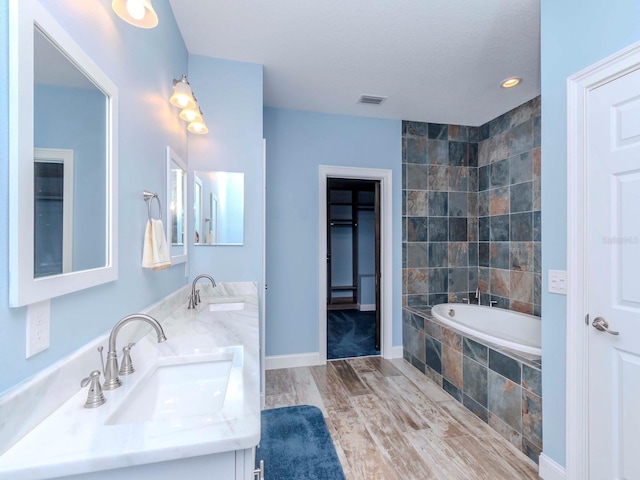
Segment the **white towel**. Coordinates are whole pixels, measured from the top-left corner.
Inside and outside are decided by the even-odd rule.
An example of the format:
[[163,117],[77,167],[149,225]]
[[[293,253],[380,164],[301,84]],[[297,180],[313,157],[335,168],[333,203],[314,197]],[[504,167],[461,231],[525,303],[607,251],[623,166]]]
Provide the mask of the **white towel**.
[[158,270],[170,267],[171,265],[170,253],[167,245],[162,220],[153,219],[148,221],[146,228],[144,240],[142,266],[144,268],[150,268],[154,270]]

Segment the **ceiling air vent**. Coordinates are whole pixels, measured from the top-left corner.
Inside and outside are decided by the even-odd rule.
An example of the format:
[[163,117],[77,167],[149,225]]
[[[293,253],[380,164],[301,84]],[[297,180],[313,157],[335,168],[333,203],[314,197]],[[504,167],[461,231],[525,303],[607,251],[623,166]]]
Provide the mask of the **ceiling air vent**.
[[366,95],[361,95],[357,103],[363,104],[374,105],[379,105],[383,103],[387,98],[387,97],[380,96]]

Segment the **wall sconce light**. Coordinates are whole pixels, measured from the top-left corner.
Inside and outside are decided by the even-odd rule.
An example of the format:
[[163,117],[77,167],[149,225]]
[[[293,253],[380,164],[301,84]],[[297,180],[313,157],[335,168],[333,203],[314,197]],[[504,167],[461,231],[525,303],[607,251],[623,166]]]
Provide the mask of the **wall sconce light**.
[[156,27],[158,24],[158,17],[151,3],[151,0],[113,0],[112,4],[112,8],[121,19],[137,27],[147,29]]
[[180,80],[174,79],[173,81],[174,91],[170,99],[171,104],[181,109],[179,116],[182,120],[188,122],[188,131],[197,134],[204,134],[208,133],[208,129],[204,121],[202,112],[192,91],[186,76],[183,74]]
[[202,113],[200,110],[200,120],[195,120],[189,123],[188,128],[189,131],[196,134],[204,134],[208,133],[208,128],[204,122],[203,118],[202,117]]
[[183,74],[180,80],[173,79],[174,92],[170,98],[170,103],[175,106],[184,109],[196,109],[197,107],[191,88],[186,76]]
[[190,123],[196,121],[203,121],[203,117],[198,107],[194,108],[186,108],[182,109],[179,115],[181,119],[185,121]]

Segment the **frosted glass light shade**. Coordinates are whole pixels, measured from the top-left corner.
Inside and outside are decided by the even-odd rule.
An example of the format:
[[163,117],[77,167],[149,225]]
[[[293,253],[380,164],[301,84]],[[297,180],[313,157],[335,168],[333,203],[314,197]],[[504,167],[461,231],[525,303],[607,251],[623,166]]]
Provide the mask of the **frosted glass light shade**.
[[203,122],[203,118],[201,112],[196,108],[183,108],[179,115],[181,119],[189,123],[197,121],[199,122]]
[[158,24],[158,17],[151,3],[151,0],[113,0],[112,4],[112,8],[121,19],[134,26],[147,29],[156,27]]
[[198,109],[190,86],[184,74],[180,81],[175,82],[174,87],[174,91],[170,99],[171,104],[182,109]]
[[190,123],[189,122],[188,129],[191,133],[198,134],[204,134],[208,133],[208,129],[204,121],[200,121],[200,122],[195,121]]

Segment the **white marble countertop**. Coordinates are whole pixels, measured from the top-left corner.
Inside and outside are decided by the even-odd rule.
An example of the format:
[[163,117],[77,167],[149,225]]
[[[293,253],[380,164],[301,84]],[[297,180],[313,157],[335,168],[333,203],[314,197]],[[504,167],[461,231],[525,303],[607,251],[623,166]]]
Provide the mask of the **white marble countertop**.
[[[164,319],[159,318],[167,338],[166,342],[157,345],[154,333],[145,335],[132,349],[132,358],[136,370],[132,375],[122,376],[123,386],[115,390],[104,392],[107,402],[98,408],[87,409],[83,407],[87,394],[86,387],[79,390],[3,454],[0,458],[0,479],[43,479],[212,454],[254,447],[260,439],[260,378],[258,301],[256,283],[221,284],[194,310],[188,310],[185,303]],[[110,425],[109,419],[127,399],[128,395],[162,357],[176,357],[187,362],[191,356],[203,354],[216,357],[234,358],[223,408],[214,414],[159,421]],[[207,303],[241,301],[245,303],[244,310],[209,311]],[[117,345],[119,351],[129,340],[125,326],[118,336]]]

